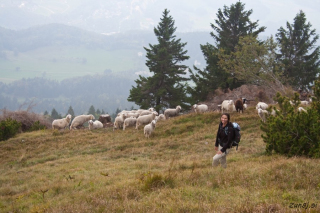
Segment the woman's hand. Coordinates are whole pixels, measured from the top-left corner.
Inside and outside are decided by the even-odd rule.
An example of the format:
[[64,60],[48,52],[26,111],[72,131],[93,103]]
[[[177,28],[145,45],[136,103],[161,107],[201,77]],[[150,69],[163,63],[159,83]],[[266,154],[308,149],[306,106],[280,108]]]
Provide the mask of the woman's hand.
[[220,149],[217,153],[218,154],[223,154]]

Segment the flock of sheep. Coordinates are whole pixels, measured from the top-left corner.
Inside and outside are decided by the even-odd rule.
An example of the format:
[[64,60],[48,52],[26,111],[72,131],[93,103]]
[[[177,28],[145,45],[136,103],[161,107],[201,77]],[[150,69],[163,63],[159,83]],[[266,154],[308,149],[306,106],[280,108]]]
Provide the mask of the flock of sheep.
[[[144,125],[144,133],[145,137],[149,138],[152,133],[155,129],[157,121],[166,120],[172,117],[179,115],[181,110],[181,106],[178,106],[174,109],[166,109],[163,114],[158,114],[152,107],[147,110],[143,109],[135,110],[128,111],[124,110],[117,115],[113,124],[113,131],[116,129],[125,129],[131,126],[138,130],[140,125]],[[107,123],[111,122],[111,118],[108,114],[104,115],[100,115],[99,119],[94,121],[95,117],[91,115],[80,115],[75,117],[71,123],[70,130],[83,126],[87,121],[89,126],[89,130],[95,129],[104,128]],[[223,113],[227,111],[227,112],[231,112],[235,111],[240,112],[247,108],[246,99],[242,98],[235,101],[231,100],[224,100],[221,105],[218,105],[218,109]],[[71,119],[71,115],[67,115],[66,117],[61,119],[57,119],[52,122],[52,129],[64,129],[69,126]],[[268,111],[267,112],[268,104],[260,102],[256,105],[256,109],[260,118],[264,123],[266,120],[266,115],[270,115]],[[194,104],[192,107],[195,113],[202,113],[208,111],[208,106],[205,104]],[[307,101],[301,101],[301,105],[307,105],[310,103]],[[299,106],[298,111],[307,111],[303,108]],[[275,110],[272,110],[270,114],[275,116]],[[292,102],[289,103],[293,104]]]

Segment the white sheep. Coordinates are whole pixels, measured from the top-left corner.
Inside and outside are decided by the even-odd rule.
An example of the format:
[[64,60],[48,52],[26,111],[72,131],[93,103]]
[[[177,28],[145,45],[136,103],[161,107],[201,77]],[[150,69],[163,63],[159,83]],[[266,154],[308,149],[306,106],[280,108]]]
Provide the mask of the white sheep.
[[310,105],[309,104],[309,101],[301,101],[300,104],[306,106]]
[[128,112],[124,114],[126,115],[125,116],[128,118],[133,117],[137,118],[141,115],[139,113],[135,112]]
[[147,124],[144,128],[144,134],[146,138],[147,136],[148,140],[150,136],[154,130],[156,125],[156,121],[154,119],[151,123]]
[[266,115],[267,115],[270,113],[266,110],[264,110],[260,108],[258,108],[258,114],[262,121],[265,122],[266,122]]
[[152,114],[140,116],[137,119],[136,124],[136,128],[137,130],[139,126],[144,124],[148,124],[152,122],[151,121],[155,119],[156,115],[157,115],[156,112],[153,112]]
[[303,107],[299,107],[298,110],[300,112],[307,112]]
[[246,110],[248,106],[246,103],[244,104],[243,105],[243,109]]
[[155,117],[156,122],[163,120],[165,120],[166,119],[164,115],[165,114],[158,114],[160,115]]
[[194,103],[193,108],[196,114],[197,113],[202,113],[208,111],[208,106],[206,104],[202,104],[198,105],[199,104],[195,104]]
[[125,119],[123,123],[123,130],[125,130],[125,128],[131,126],[135,126],[136,124],[137,118],[135,117],[129,117]]
[[96,129],[104,128],[103,127],[102,121],[101,123],[99,120],[94,121],[94,122],[91,120],[88,121],[89,126],[89,130]]
[[71,116],[72,117],[69,113],[65,118],[59,119],[55,119],[52,123],[52,129],[65,129],[69,124],[71,120]]
[[256,106],[257,111],[259,108],[263,110],[266,110],[268,108],[268,104],[267,104],[263,102],[259,102]]
[[80,115],[75,117],[70,126],[70,130],[75,129],[77,127],[82,125],[86,122],[90,120],[92,120],[96,118],[91,114],[87,115]]
[[221,112],[224,113],[224,110],[228,111],[226,112],[235,111],[235,106],[233,100],[224,100],[221,105]]
[[179,105],[174,109],[166,109],[164,112],[165,118],[168,119],[169,117],[173,117],[179,115],[181,108],[181,106]]
[[126,117],[124,113],[120,113],[120,115],[115,118],[115,120],[113,130],[114,132],[114,129],[119,129],[123,127],[124,119],[125,121]]

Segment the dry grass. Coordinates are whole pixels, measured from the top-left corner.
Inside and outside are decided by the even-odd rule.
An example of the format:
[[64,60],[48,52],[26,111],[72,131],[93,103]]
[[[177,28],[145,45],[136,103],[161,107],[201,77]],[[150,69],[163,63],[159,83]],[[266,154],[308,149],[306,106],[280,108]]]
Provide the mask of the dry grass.
[[[0,144],[0,212],[319,212],[320,208],[319,180],[320,161],[316,159],[309,159],[300,157],[290,158],[276,155],[268,156],[264,154],[264,144],[260,136],[262,133],[259,128],[260,121],[253,108],[241,115],[232,113],[232,121],[237,121],[242,127],[242,140],[238,151],[233,150],[228,157],[228,169],[212,168],[211,164],[214,153],[214,142],[220,115],[216,113],[208,113],[201,115],[189,114],[158,123],[154,133],[149,140],[144,137],[142,128],[138,131],[131,128],[124,131],[120,130],[113,132],[109,129],[92,131],[80,130],[69,132],[69,130],[61,131],[45,130],[21,134]],[[302,204],[307,202],[317,204],[316,208],[289,208],[293,204]]]

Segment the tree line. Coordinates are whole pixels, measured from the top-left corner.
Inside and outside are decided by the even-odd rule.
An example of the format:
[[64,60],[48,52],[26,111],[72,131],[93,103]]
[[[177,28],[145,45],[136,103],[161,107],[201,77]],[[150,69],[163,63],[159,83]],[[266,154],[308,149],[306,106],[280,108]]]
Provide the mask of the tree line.
[[224,90],[237,88],[244,84],[265,85],[277,91],[284,92],[286,87],[291,87],[295,90],[304,90],[309,91],[320,72],[319,67],[320,62],[319,57],[320,52],[319,46],[314,46],[319,37],[306,18],[304,11],[298,12],[292,23],[287,22],[285,27],[280,27],[275,35],[263,41],[259,39],[259,34],[265,31],[266,26],[259,26],[258,21],[250,20],[253,10],[245,10],[245,4],[240,1],[217,11],[215,22],[210,24],[213,30],[210,34],[213,39],[214,44],[207,43],[199,45],[207,64],[202,70],[195,65],[191,68],[184,65],[184,61],[188,59],[186,44],[175,35],[176,29],[173,17],[169,15],[170,11],[165,9],[158,25],[154,29],[154,33],[157,39],[157,43],[144,47],[147,59],[145,64],[154,75],[149,77],[140,76],[135,81],[136,85],[131,88],[128,100],[144,108],[153,107],[158,111],[173,107],[177,105],[186,106],[205,100],[209,94],[220,88]]

